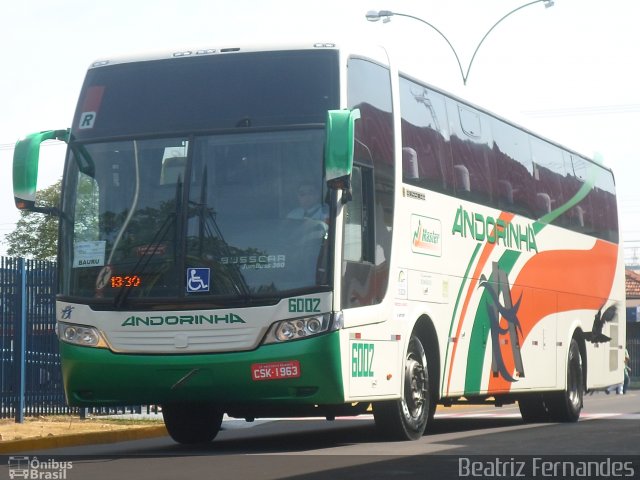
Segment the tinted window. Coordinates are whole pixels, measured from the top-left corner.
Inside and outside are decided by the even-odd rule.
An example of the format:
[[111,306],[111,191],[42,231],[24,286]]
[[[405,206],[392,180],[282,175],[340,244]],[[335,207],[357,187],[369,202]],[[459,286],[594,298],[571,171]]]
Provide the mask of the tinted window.
[[[358,59],[350,59],[348,63],[348,107],[360,109],[361,117],[356,123],[354,161],[365,168],[362,169],[363,187],[363,239],[373,236],[375,245],[360,263],[343,259],[343,279],[342,304],[344,308],[379,303],[385,295],[388,281],[394,208],[394,157],[393,116],[391,100],[391,86],[389,70],[376,64]],[[367,194],[366,179],[373,177],[373,192]]]
[[534,204],[531,205],[535,218],[541,218],[564,205],[565,201],[565,196],[563,191],[564,164],[562,151],[554,146],[536,138],[531,138],[531,146],[533,166],[533,174]]
[[561,180],[566,199],[565,211],[554,223],[565,226],[573,230],[614,242],[618,242],[618,231],[617,210],[614,183],[612,173],[590,161],[573,154],[565,153],[566,176]]
[[95,68],[88,72],[74,119],[73,132],[76,139],[100,138],[105,136],[155,134],[278,125],[324,123],[327,109],[338,108],[338,80],[336,51],[317,51],[238,53],[131,63]]
[[619,241],[618,230],[618,216],[616,199],[615,194],[615,184],[613,176],[610,172],[603,169],[599,169],[599,173],[596,182],[596,191],[601,200],[601,204],[606,206],[602,210],[607,212],[605,217],[601,217],[601,221],[595,221],[597,231],[600,237],[617,243]]
[[454,187],[457,196],[488,205],[492,205],[494,201],[494,193],[495,163],[492,158],[491,143],[492,145],[489,117],[484,114],[452,100],[447,100],[447,110],[452,126],[451,147],[453,164]]
[[[588,189],[589,177],[595,173],[593,164],[585,159],[566,153],[565,156],[565,165],[567,165],[567,173],[563,183],[568,200],[573,204],[563,215],[563,221],[564,225],[571,229],[582,232],[589,233],[593,233],[593,221],[594,209],[598,205],[592,205],[593,198]],[[591,182],[595,181],[592,177]]]
[[[243,302],[249,297],[276,296],[292,290],[327,288],[329,267],[326,249],[329,242],[328,210],[323,189],[322,168],[323,128],[273,132],[253,132],[89,143],[82,151],[85,161],[90,161],[93,168],[83,174],[73,158],[68,162],[62,207],[65,220],[61,228],[61,293],[67,296],[88,298],[96,305],[136,306],[163,301],[176,305],[193,296],[210,303]],[[136,282],[127,286],[126,279]]]
[[451,191],[453,187],[452,171],[449,141],[448,124],[444,96],[410,80],[400,77],[400,96],[402,124],[403,182],[441,192]]
[[496,196],[498,208],[526,216],[532,217],[531,205],[533,205],[532,195],[533,169],[528,135],[524,132],[493,117],[491,123],[494,143],[493,148],[493,155],[496,166]]

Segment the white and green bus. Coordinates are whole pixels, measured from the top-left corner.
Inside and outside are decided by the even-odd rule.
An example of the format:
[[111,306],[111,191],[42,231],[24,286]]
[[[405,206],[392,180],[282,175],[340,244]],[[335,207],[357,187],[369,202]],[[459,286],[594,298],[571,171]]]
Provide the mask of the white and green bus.
[[[348,49],[325,43],[300,47],[265,49],[235,47],[175,52],[147,58],[102,60],[89,67],[70,130],[40,131],[17,143],[14,158],[14,188],[17,207],[59,215],[59,289],[56,314],[67,403],[77,407],[159,403],[169,433],[179,443],[209,442],[218,433],[224,415],[237,418],[347,416],[371,412],[382,433],[394,439],[419,439],[432,419],[437,404],[473,403],[518,404],[525,421],[577,421],[586,391],[622,382],[625,324],[617,312],[624,312],[624,274],[613,175],[609,169],[397,70],[384,48]],[[35,199],[39,145],[50,138],[68,143],[60,208],[44,210]]]

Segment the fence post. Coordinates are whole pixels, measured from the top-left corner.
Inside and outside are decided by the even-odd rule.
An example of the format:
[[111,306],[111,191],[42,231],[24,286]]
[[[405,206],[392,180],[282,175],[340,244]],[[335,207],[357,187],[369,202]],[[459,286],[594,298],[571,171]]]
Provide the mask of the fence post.
[[25,394],[26,372],[26,345],[27,323],[27,303],[26,280],[26,270],[24,258],[18,258],[19,294],[19,307],[18,338],[17,347],[18,345],[18,360],[17,364],[18,394],[15,423],[23,423],[25,414]]

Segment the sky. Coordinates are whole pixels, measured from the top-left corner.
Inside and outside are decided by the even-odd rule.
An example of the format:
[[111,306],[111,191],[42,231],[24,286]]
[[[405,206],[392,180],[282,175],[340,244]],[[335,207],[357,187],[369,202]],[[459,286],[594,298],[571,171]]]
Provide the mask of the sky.
[[[421,21],[395,16],[388,23],[367,21],[364,14],[370,10],[389,10],[419,17],[442,32],[457,53],[465,72],[480,40],[501,17],[528,2],[523,0],[330,0],[315,3],[296,0],[150,0],[91,2],[84,0],[23,0],[0,5],[0,53],[4,66],[0,75],[0,243],[0,255],[7,254],[3,236],[13,231],[20,214],[14,207],[11,180],[13,147],[19,138],[34,131],[69,128],[86,69],[94,60],[157,51],[306,42],[369,43],[385,45],[406,72],[588,156],[597,156],[615,172],[621,227],[627,263],[640,263],[640,190],[638,186],[640,154],[635,144],[640,124],[640,90],[638,82],[640,0],[559,0],[549,9],[540,1],[510,14],[491,31],[476,53],[465,86],[454,54],[444,38]],[[42,147],[38,188],[45,188],[61,177],[65,150],[63,143],[48,142]]]

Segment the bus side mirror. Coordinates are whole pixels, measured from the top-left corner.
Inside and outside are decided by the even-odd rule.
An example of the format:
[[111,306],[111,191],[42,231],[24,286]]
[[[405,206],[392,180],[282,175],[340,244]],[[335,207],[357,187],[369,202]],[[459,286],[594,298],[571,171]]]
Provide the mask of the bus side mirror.
[[16,144],[13,157],[13,182],[14,198],[16,207],[21,210],[39,211],[44,213],[48,213],[48,209],[41,209],[35,206],[40,146],[44,141],[55,139],[68,142],[69,138],[69,130],[50,130],[31,134],[20,140]]
[[329,189],[341,190],[350,192],[351,175],[354,155],[355,121],[360,118],[360,112],[357,108],[352,111],[346,110],[329,110],[327,113],[325,146],[325,178]]

